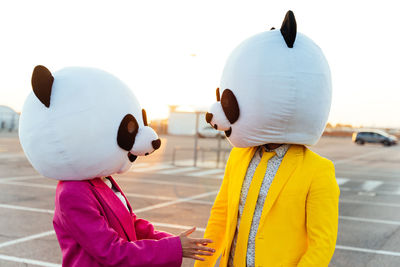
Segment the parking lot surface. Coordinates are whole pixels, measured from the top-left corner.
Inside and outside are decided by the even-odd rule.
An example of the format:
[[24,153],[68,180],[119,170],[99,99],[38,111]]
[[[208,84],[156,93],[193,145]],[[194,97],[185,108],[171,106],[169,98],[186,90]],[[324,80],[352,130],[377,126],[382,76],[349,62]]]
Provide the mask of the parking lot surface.
[[[355,145],[347,138],[323,137],[319,143],[311,149],[333,161],[336,168],[337,181],[341,189],[340,204],[339,232],[336,250],[330,266],[347,266],[351,267],[366,266],[400,266],[400,146],[386,147],[379,145]],[[162,149],[152,155],[138,159],[127,173],[114,176],[127,196],[137,216],[153,222],[157,229],[177,234],[193,226],[198,227],[193,236],[201,237],[206,226],[210,210],[222,180],[224,160],[226,160],[230,146],[224,139],[221,146],[224,150],[220,155],[220,164],[216,164],[217,155],[213,149],[218,146],[216,139],[200,139],[199,145],[203,150],[199,150],[197,166],[193,166],[193,137],[162,136]],[[61,254],[52,224],[56,181],[41,176],[32,168],[23,153],[16,134],[0,134],[0,266],[61,266]],[[184,260],[183,266],[193,266],[193,260]],[[175,153],[174,166],[170,163]]]

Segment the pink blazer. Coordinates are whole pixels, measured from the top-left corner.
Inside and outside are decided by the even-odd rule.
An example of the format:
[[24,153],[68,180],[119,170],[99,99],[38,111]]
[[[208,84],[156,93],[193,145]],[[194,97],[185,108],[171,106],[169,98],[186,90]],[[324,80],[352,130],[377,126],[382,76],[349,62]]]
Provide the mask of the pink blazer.
[[[144,219],[137,219],[130,206],[128,200],[129,212],[121,201],[109,187],[99,178],[90,180],[80,181],[60,181],[56,189],[55,208],[53,223],[61,249],[63,257],[63,266],[67,267],[74,266],[80,267],[113,266],[132,266],[137,267],[142,266],[173,267],[182,265],[182,251],[180,238],[164,232],[155,231],[153,225]],[[111,178],[113,185],[123,194],[116,182]]]

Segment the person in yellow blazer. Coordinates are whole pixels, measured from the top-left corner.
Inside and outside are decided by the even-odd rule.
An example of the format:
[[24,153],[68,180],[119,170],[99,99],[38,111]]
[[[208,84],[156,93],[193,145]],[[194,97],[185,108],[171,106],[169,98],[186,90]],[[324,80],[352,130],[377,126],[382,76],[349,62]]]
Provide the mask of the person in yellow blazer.
[[[339,190],[335,178],[333,165],[330,161],[319,156],[303,146],[293,145],[288,151],[284,158],[280,168],[269,190],[256,237],[255,266],[327,266],[334,252],[337,234],[338,218],[338,204]],[[213,240],[211,247],[216,248],[216,253],[204,262],[196,262],[196,266],[213,266],[221,254],[220,266],[227,266],[231,243],[236,229],[237,213],[242,182],[249,163],[255,152],[256,148],[233,148],[227,164],[224,179],[219,193],[212,208],[211,215],[206,229],[205,238]],[[243,262],[244,258],[238,261]]]
[[311,151],[307,146],[317,143],[326,125],[331,103],[331,80],[329,66],[321,50],[311,39],[297,32],[297,27],[293,12],[289,11],[286,15],[280,30],[272,30],[254,36],[246,40],[233,51],[227,62],[221,80],[222,98],[217,88],[217,101],[206,115],[206,119],[214,128],[224,131],[233,146],[225,171],[224,178],[218,195],[213,206],[204,237],[214,241],[210,246],[217,250],[215,254],[204,261],[196,261],[195,267],[214,266],[219,258],[219,266],[250,267],[267,267],[290,266],[306,267],[313,266],[323,267],[328,265],[334,253],[337,235],[339,191],[333,163]]

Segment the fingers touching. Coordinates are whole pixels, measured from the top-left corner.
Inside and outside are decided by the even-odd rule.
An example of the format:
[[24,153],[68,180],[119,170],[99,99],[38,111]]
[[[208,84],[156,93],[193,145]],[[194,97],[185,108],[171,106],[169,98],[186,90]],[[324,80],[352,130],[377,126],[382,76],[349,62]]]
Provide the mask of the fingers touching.
[[207,247],[208,244],[213,242],[213,241],[209,239],[195,238],[191,238],[188,236],[194,232],[196,228],[194,227],[184,232],[183,232],[179,235],[181,240],[182,250],[183,257],[191,258],[197,260],[204,261],[204,258],[203,258],[198,255],[205,256],[211,256],[213,255],[215,251],[213,248]]

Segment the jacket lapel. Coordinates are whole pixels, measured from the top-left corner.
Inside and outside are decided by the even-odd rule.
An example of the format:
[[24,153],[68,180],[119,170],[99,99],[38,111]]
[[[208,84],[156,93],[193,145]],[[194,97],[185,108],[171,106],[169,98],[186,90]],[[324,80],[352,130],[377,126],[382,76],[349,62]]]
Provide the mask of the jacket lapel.
[[233,202],[232,203],[234,208],[233,211],[234,218],[230,218],[234,220],[237,214],[241,192],[241,191],[244,179],[249,165],[252,158],[253,158],[254,154],[257,150],[258,147],[252,147],[243,153],[240,158],[236,158],[237,162],[233,163],[237,166],[235,167],[233,173],[234,173],[233,178],[231,182],[232,183],[231,190],[233,198],[231,198]]
[[236,155],[235,160],[232,164],[232,177],[230,178],[229,195],[232,196],[228,198],[230,203],[227,205],[230,207],[228,213],[229,214],[228,221],[229,222],[228,227],[229,228],[228,232],[229,242],[227,245],[227,253],[229,253],[230,248],[233,237],[236,229],[239,203],[241,192],[243,182],[249,165],[251,160],[256,152],[258,147],[253,147],[249,148],[241,148]]
[[[89,181],[95,188],[101,198],[102,198],[103,202],[107,204],[109,208],[117,219],[118,220],[129,241],[137,240],[134,232],[134,226],[132,220],[131,214],[124,205],[114,192],[99,178],[96,178]],[[120,189],[112,178],[109,180],[114,184],[119,191]],[[127,202],[131,211],[131,209],[128,200]]]
[[122,195],[125,199],[129,209],[129,211],[132,215],[132,208],[128,200],[119,186],[114,179],[110,176],[108,177],[113,185]]
[[291,145],[291,146],[284,157],[280,166],[273,180],[267,195],[266,199],[262,213],[259,225],[259,229],[263,224],[265,220],[267,215],[271,209],[277,198],[285,185],[291,176],[294,172],[298,165],[299,161],[302,157],[303,146],[297,145]]

